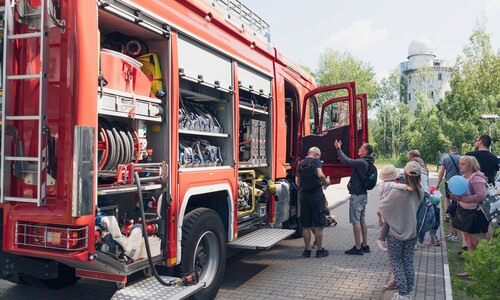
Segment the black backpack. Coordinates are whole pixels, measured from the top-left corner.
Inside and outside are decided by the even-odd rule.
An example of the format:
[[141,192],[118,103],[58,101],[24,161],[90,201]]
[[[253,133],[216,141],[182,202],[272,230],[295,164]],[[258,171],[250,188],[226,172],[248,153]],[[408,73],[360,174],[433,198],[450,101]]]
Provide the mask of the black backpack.
[[319,178],[317,174],[317,167],[314,162],[314,158],[305,158],[299,163],[298,168],[298,173],[300,181],[300,189],[303,191],[311,191],[316,189],[322,186],[321,180]]
[[361,174],[360,174],[358,170],[356,168],[356,171],[360,179],[362,186],[367,190],[371,190],[376,186],[378,174],[377,168],[374,165],[372,161],[365,160],[368,164],[368,169],[365,175]]

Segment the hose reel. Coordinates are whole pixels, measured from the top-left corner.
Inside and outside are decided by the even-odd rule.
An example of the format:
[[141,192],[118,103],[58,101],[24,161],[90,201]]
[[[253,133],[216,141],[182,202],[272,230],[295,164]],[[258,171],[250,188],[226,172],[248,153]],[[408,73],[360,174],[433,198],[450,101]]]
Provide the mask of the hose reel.
[[109,121],[103,118],[99,118],[98,125],[98,169],[100,178],[115,176],[118,165],[122,164],[137,163],[139,159],[140,150],[139,139],[136,131],[128,125],[119,121]]

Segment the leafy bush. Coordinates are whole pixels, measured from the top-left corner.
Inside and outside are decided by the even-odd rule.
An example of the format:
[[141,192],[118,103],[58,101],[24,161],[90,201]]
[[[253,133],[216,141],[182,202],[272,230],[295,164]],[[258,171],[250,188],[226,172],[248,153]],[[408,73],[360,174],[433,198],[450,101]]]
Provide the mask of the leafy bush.
[[500,227],[494,231],[494,237],[488,241],[482,240],[477,247],[476,251],[469,255],[467,255],[467,260],[465,268],[473,279],[473,281],[466,287],[466,291],[469,296],[475,296],[484,299],[498,299],[500,292]]
[[398,156],[398,157],[396,165],[401,168],[404,168],[408,161],[408,157],[406,153],[403,153]]
[[407,157],[406,153],[401,153],[394,157],[392,156],[387,157],[379,156],[374,157],[375,159],[375,165],[379,168],[381,168],[387,164],[392,164],[397,168],[402,168],[406,165],[407,161]]

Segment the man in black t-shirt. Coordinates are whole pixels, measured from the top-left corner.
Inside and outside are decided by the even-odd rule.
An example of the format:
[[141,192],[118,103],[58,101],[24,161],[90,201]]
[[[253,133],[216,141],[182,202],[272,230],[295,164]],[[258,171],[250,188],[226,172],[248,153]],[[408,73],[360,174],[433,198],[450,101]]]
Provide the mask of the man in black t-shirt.
[[475,157],[479,163],[481,172],[483,172],[488,179],[488,183],[494,184],[494,179],[498,170],[499,170],[498,159],[496,156],[489,152],[489,148],[492,141],[490,135],[482,135],[476,139],[475,144],[475,151],[470,152],[466,153],[466,155]]
[[311,147],[308,152],[308,156],[301,161],[298,166],[295,180],[299,190],[300,212],[300,219],[303,229],[303,237],[305,245],[305,249],[302,255],[305,257],[311,257],[311,230],[314,234],[317,245],[316,258],[325,257],[329,254],[327,250],[323,248],[322,244],[323,240],[323,229],[326,224],[326,220],[324,210],[325,205],[324,200],[323,187],[327,187],[330,183],[329,177],[325,176],[322,170],[322,164],[320,159],[321,153],[320,149],[316,147]]

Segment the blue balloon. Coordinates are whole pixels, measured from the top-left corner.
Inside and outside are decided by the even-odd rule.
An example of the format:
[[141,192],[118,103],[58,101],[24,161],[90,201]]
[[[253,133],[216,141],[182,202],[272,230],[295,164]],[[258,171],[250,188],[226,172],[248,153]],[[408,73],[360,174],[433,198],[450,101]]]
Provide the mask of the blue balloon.
[[468,187],[468,182],[464,177],[459,175],[454,175],[448,182],[448,187],[451,193],[457,196],[461,196],[462,195],[467,191]]
[[438,206],[440,203],[440,197],[433,195],[432,196],[431,194],[430,199],[433,205]]

